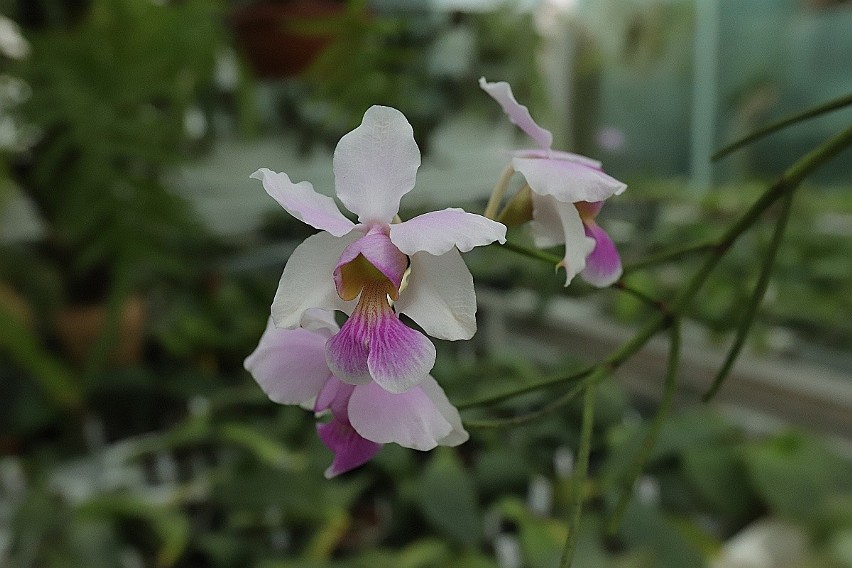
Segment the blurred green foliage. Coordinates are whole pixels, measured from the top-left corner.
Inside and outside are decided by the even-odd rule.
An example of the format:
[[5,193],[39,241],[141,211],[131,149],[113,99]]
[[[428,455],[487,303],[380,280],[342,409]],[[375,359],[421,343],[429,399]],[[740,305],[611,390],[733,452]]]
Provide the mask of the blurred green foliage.
[[63,27],[50,27],[27,34],[33,51],[12,70],[30,85],[33,94],[19,108],[23,121],[40,134],[31,150],[16,157],[15,170],[17,184],[31,198],[47,227],[37,251],[44,268],[52,273],[60,295],[73,301],[102,300],[117,270],[130,272],[137,286],[168,274],[180,273],[191,243],[198,243],[202,231],[187,205],[171,192],[167,168],[187,158],[189,149],[184,127],[184,116],[212,76],[215,51],[221,35],[217,2],[191,1],[170,6],[123,0],[96,0],[78,21]]

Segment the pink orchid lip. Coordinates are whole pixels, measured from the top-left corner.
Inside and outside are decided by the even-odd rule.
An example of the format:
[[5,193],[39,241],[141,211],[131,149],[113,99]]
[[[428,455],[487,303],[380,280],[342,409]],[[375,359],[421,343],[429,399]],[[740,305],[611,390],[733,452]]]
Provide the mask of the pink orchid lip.
[[338,333],[329,339],[326,345],[326,360],[333,374],[345,382],[358,385],[375,381],[388,392],[401,393],[414,386],[426,377],[434,364],[436,354],[434,346],[425,336],[401,322],[388,301],[388,283],[379,281],[370,283],[363,288],[356,308]]

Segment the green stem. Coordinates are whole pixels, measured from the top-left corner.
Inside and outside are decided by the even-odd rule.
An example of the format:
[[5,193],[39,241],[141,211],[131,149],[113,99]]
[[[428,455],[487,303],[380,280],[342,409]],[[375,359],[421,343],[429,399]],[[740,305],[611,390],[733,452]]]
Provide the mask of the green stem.
[[791,191],[783,199],[781,213],[775,227],[771,242],[765,256],[757,282],[737,330],[734,342],[722,366],[716,376],[710,388],[701,399],[705,402],[711,400],[717,393],[732,369],[745,343],[746,338],[751,328],[758,310],[762,302],[771,277],[772,271],[786,228],[790,215],[795,192]]
[[648,459],[655,445],[672,404],[677,380],[677,373],[680,357],[681,336],[680,331],[680,323],[677,319],[672,322],[669,354],[662,398],[657,412],[640,450],[627,477],[628,482],[624,487],[609,523],[608,531],[613,534],[620,523],[632,495],[632,490]]
[[741,139],[719,150],[712,155],[711,159],[715,161],[731,153],[736,150],[772,133],[791,125],[847,106],[852,105],[852,92],[846,95],[818,106],[785,118],[772,123],[755,131]]
[[522,387],[507,392],[489,396],[456,405],[459,410],[464,409],[495,404],[514,397],[581,379],[586,377],[594,372],[596,366],[592,365],[566,375],[562,374]]
[[623,274],[625,275],[638,270],[673,261],[697,253],[706,252],[714,247],[716,241],[704,241],[647,256],[631,263],[626,264],[623,269]]
[[483,214],[486,218],[495,219],[501,202],[507,190],[509,182],[514,174],[514,169],[510,163],[503,171],[490,197]]
[[544,251],[527,247],[507,240],[501,247],[530,258],[546,262],[555,266],[559,264],[563,259]]
[[560,562],[560,568],[570,568],[576,548],[583,505],[588,468],[594,422],[595,401],[597,388],[596,382],[591,382],[587,387],[585,392],[581,432],[580,446],[578,450],[576,465],[572,481],[572,488],[573,502],[568,530],[568,534]]
[[608,373],[605,369],[599,368],[580,383],[571,388],[570,390],[547,404],[530,412],[502,419],[464,421],[464,426],[468,428],[481,429],[493,429],[506,427],[523,425],[554,412],[567,404],[575,398],[581,392],[590,385],[595,384],[605,377]]

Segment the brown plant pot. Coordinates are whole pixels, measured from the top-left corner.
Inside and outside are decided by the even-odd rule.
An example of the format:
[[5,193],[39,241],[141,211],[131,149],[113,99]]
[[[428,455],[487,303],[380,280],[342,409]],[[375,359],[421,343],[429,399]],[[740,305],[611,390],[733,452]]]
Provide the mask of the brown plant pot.
[[302,25],[329,19],[342,14],[346,8],[343,4],[329,0],[295,0],[288,2],[260,2],[247,5],[235,11],[230,18],[238,44],[256,75],[263,78],[277,78],[296,75],[304,71],[331,42],[332,36],[319,36],[297,29]]
[[[59,313],[56,322],[56,329],[60,343],[68,357],[80,366],[85,363],[107,324],[108,308],[102,303],[92,305],[68,306]],[[144,330],[147,319],[146,302],[140,296],[131,296],[121,308],[117,339],[108,356],[108,360],[112,363],[125,365],[139,362],[142,356],[144,339]]]

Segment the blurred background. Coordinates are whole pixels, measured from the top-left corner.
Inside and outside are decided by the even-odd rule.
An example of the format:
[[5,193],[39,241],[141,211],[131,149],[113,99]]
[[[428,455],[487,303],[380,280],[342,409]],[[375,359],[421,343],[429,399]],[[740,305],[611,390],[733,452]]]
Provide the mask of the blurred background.
[[[0,0],[0,566],[13,568],[96,567],[389,567],[508,568],[556,566],[567,529],[570,479],[579,433],[579,406],[515,429],[473,430],[468,444],[426,453],[386,446],[368,466],[329,482],[321,476],[332,457],[316,438],[311,413],[270,403],[241,365],[264,328],[286,256],[312,231],[283,212],[248,175],[267,166],[333,195],[331,152],[372,103],[395,106],[409,118],[424,157],[416,189],[403,200],[402,218],[449,205],[480,211],[507,161],[505,150],[528,145],[476,83],[479,77],[510,81],[516,95],[555,136],[555,146],[599,159],[630,191],[608,203],[600,218],[627,260],[717,235],[789,164],[852,121],[849,107],[780,132],[713,164],[711,152],[762,124],[852,92],[852,3],[840,0],[352,0]],[[713,404],[699,402],[723,358],[755,281],[772,226],[759,225],[738,242],[698,297],[688,317],[678,396],[619,529],[610,535],[604,527],[660,400],[667,346],[654,340],[601,387],[577,567],[852,568],[852,192],[849,149],[805,182],[747,351]],[[616,290],[596,292],[578,281],[565,291],[550,267],[492,247],[465,255],[477,281],[479,333],[465,344],[440,342],[435,374],[455,404],[512,388],[603,358],[652,313],[646,305]],[[630,273],[628,283],[654,297],[669,298],[697,266],[695,259]],[[463,411],[465,419],[509,416],[538,407],[555,394],[544,391],[491,408]]]

